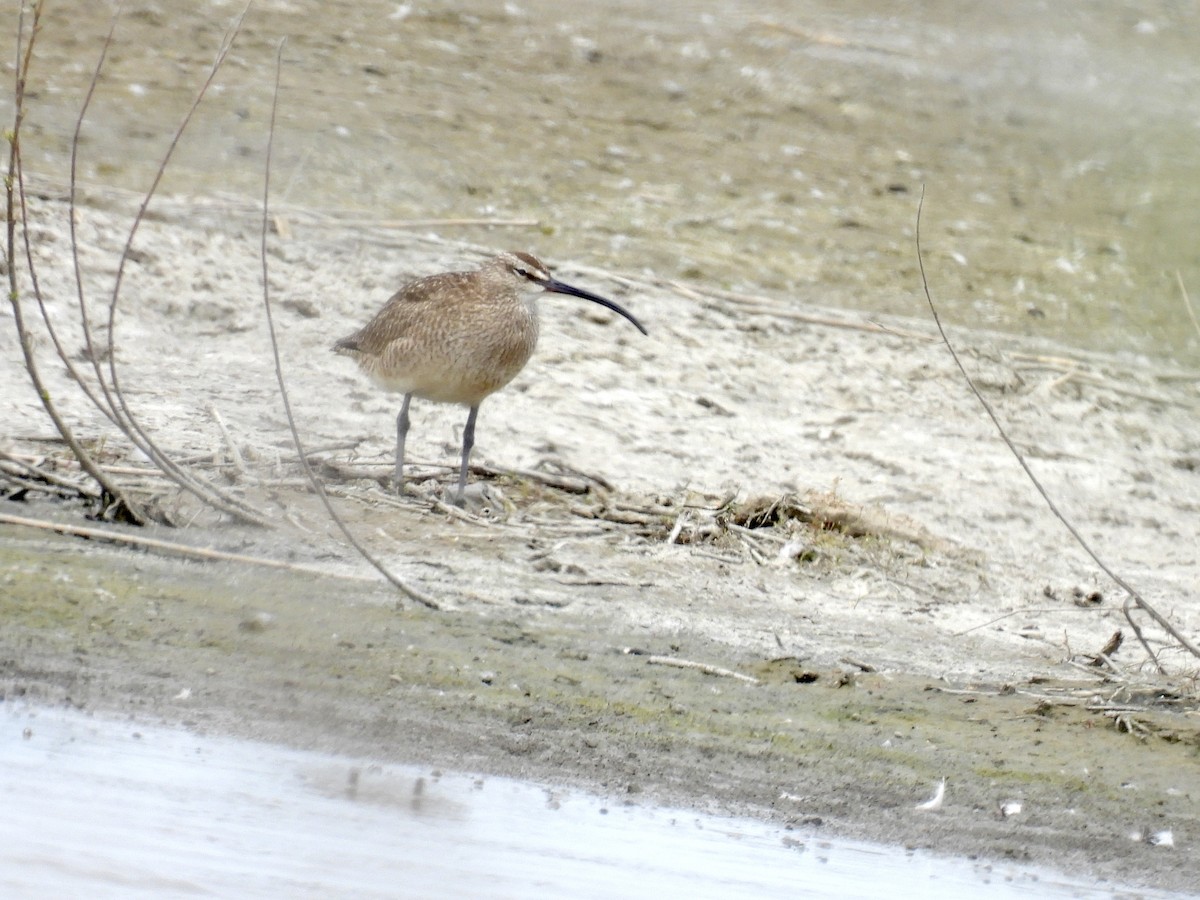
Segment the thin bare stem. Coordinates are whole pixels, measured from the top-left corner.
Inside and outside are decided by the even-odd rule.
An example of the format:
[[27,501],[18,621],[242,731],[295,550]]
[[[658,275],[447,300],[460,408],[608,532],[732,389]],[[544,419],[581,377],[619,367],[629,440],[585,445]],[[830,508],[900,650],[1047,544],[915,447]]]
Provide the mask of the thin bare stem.
[[1194,328],[1199,336],[1200,334],[1200,321],[1193,306],[1189,293],[1183,280],[1180,271],[1176,270],[1176,277],[1184,303]]
[[[1137,607],[1148,615],[1193,655],[1200,659],[1200,649],[1184,635],[1168,620],[1142,598],[1138,592],[1104,562],[1055,504],[1007,433],[994,410],[978,388],[962,363],[942,324],[930,291],[924,267],[920,235],[921,216],[925,192],[923,184],[916,219],[916,249],[923,289],[936,326],[956,365],[970,389],[989,416],[1001,437],[1053,514],[1100,569],[1123,590]],[[1145,651],[1160,673],[1166,672],[1132,618],[1129,602],[1124,605],[1125,615]]]
[[[234,496],[212,484],[197,478],[161,449],[142,426],[127,401],[121,387],[117,365],[115,324],[125,267],[130,255],[134,241],[153,198],[175,152],[197,109],[203,100],[221,68],[251,6],[248,1],[241,13],[225,34],[209,72],[179,124],[161,160],[150,187],[143,196],[121,253],[108,306],[108,338],[112,349],[108,357],[108,368],[111,390],[105,389],[106,398],[111,402],[115,397],[115,421],[130,440],[179,486],[204,502],[245,522],[270,528],[272,523],[262,514]],[[74,168],[72,168],[72,195],[74,191]]]
[[[69,196],[69,225],[74,266],[82,323],[88,355],[92,362],[104,399],[104,403],[79,372],[61,340],[53,319],[48,313],[35,269],[31,265],[31,279],[35,298],[47,333],[60,360],[71,377],[79,386],[90,402],[115,424],[123,428],[115,414],[113,402],[99,367],[99,359],[93,344],[91,328],[85,304],[76,235],[75,174],[81,126],[99,78],[116,27],[117,15],[115,15],[102,49],[100,59],[93,71],[91,82],[78,118],[71,148],[71,178]],[[24,184],[22,179],[22,203],[24,204]]]
[[[14,123],[11,136],[8,172],[5,181],[6,203],[6,249],[11,302],[15,324],[30,379],[48,415],[84,471],[102,488],[103,514],[123,516],[141,525],[147,520],[146,513],[123,493],[101,469],[75,436],[72,430],[60,414],[42,378],[33,349],[33,337],[25,323],[15,262],[17,211],[19,207],[25,257],[30,275],[33,292],[45,321],[49,321],[40,287],[30,239],[28,210],[20,145],[20,138],[25,110],[24,104],[27,78],[30,68],[43,5],[42,0],[38,0],[33,7],[29,40],[22,53],[21,43],[25,26],[25,11],[23,6],[19,17],[14,107]],[[55,336],[55,345],[61,357],[62,350]]]
[[275,80],[265,160],[260,252],[264,309],[280,393],[290,431],[304,473],[331,518],[347,540],[361,556],[383,575],[387,580],[407,597],[432,609],[441,608],[436,601],[399,578],[359,542],[334,508],[323,486],[312,470],[295,421],[283,371],[271,306],[267,246],[268,224],[270,220],[270,185],[273,147],[282,63],[282,55],[287,40],[281,40],[277,51]]
[[[77,175],[78,153],[83,125],[114,37],[123,4],[118,3],[113,15],[109,30],[102,45],[99,58],[94,68],[83,103],[80,108],[72,138],[69,171],[68,216],[71,251],[81,323],[88,357],[92,363],[98,384],[104,395],[103,403],[93,396],[88,386],[75,374],[76,380],[88,395],[89,399],[116,425],[124,430],[118,418],[118,411],[101,367],[101,355],[97,352],[86,301],[79,250],[77,227]],[[112,353],[111,334],[109,352]]]
[[184,544],[123,532],[35,519],[0,513],[0,524],[11,525],[139,548],[181,556],[194,559],[240,563],[319,576],[345,579],[349,577],[324,571],[316,567],[296,564],[270,558],[258,557]]

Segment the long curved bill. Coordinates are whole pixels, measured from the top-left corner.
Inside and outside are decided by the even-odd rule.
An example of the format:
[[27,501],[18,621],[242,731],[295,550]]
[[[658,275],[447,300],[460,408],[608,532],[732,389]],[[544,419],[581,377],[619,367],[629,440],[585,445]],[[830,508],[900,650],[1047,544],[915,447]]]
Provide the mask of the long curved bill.
[[600,296],[556,280],[551,279],[541,284],[546,291],[579,297],[594,302],[615,312],[627,319],[644,335],[648,335],[646,328],[628,311],[617,303]]

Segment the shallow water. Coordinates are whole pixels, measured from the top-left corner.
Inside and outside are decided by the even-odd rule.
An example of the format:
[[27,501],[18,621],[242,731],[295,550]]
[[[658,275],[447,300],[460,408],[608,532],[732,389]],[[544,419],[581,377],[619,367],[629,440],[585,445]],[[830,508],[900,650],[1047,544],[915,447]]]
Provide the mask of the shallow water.
[[1171,895],[1091,885],[1028,867],[935,858],[923,853],[851,841],[830,841],[758,822],[705,816],[689,811],[624,805],[600,797],[509,780],[394,765],[224,739],[56,709],[35,709],[7,703],[0,714],[0,894],[7,898],[59,896],[411,897],[772,897],[904,898],[1155,897]]

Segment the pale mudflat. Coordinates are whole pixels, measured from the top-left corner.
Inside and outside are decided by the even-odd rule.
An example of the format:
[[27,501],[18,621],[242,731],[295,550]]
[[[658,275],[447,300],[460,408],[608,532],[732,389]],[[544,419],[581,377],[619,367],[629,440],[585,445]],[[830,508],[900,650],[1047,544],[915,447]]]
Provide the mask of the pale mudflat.
[[[280,524],[273,532],[231,525],[168,496],[189,528],[150,531],[156,537],[294,562],[304,573],[185,561],[5,526],[5,619],[0,641],[6,691],[301,746],[575,784],[954,853],[1009,856],[1131,883],[1179,889],[1196,882],[1195,858],[1180,851],[1195,831],[1195,722],[1145,703],[1157,691],[1187,686],[1136,673],[1137,647],[1129,637],[1115,660],[1131,668],[1133,695],[1081,663],[1125,625],[1119,599],[1046,512],[920,320],[889,320],[893,333],[809,324],[782,307],[748,309],[730,300],[587,273],[587,283],[644,313],[649,339],[576,303],[543,302],[541,348],[510,388],[489,398],[489,427],[476,448],[478,462],[531,471],[546,462],[611,484],[580,496],[525,477],[480,479],[466,519],[434,505],[455,488],[461,410],[429,403],[420,408],[409,446],[414,496],[400,501],[378,483],[391,475],[393,403],[327,345],[381,299],[353,279],[363,267],[392,282],[476,259],[466,248],[413,240],[398,257],[393,236],[356,228],[308,238],[300,219],[270,259],[284,366],[302,436],[329,464],[320,468],[347,523],[385,562],[447,607],[441,613],[407,608],[336,536],[296,468],[271,371],[249,223],[188,205],[187,221],[147,222],[117,332],[118,362],[131,401],[164,445],[231,485]],[[1043,480],[1110,562],[1191,634],[1197,623],[1194,383],[1160,366],[957,330],[974,372]],[[9,452],[56,454],[6,329],[3,414]],[[36,207],[37,249],[52,313],[69,323],[72,298],[62,257],[65,206],[47,200]],[[121,214],[82,207],[86,270],[100,273],[118,238]],[[49,385],[83,435],[103,432],[42,348]],[[850,533],[787,519],[793,510],[840,503],[862,514]],[[4,504],[21,515],[83,523],[80,509],[30,501]],[[1130,703],[1143,741],[1086,705]],[[746,526],[717,528],[712,510],[730,495]],[[1176,849],[1130,840],[1139,829],[1173,831]],[[915,811],[943,776],[949,785],[941,810]],[[110,439],[105,460],[127,468],[144,464]],[[245,466],[239,473],[209,408],[216,409]],[[1016,800],[1023,814],[1004,818],[1001,805]],[[659,665],[660,659],[698,663],[711,669]]]

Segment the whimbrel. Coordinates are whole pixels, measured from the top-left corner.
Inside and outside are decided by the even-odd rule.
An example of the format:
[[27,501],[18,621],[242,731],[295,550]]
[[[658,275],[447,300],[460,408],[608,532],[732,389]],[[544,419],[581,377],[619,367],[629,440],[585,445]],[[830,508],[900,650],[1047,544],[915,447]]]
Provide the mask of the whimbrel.
[[525,365],[534,350],[539,330],[535,298],[542,292],[566,294],[595,302],[625,317],[644,334],[648,332],[632,314],[613,301],[554,279],[545,265],[528,252],[505,252],[489,259],[473,271],[444,273],[420,278],[399,289],[367,325],[333,345],[335,351],[355,358],[362,370],[384,389],[404,394],[397,422],[394,485],[402,493],[405,438],[409,428],[409,403],[414,396],[436,402],[460,404],[470,407],[465,427],[456,502],[462,504],[477,414],[482,400],[509,383]]

